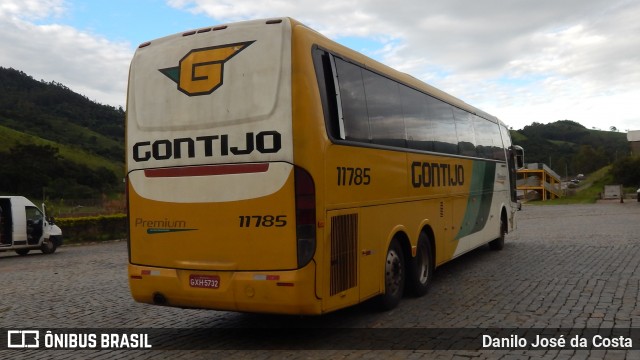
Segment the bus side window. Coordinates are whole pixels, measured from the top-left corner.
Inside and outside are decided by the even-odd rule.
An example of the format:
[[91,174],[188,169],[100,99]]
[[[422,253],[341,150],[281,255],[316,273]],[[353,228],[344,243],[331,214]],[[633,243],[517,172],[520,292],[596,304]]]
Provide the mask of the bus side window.
[[499,160],[504,160],[504,150],[502,146],[502,142],[499,125],[486,119],[480,117],[472,114],[477,144],[478,156],[488,159]]
[[476,141],[471,114],[466,111],[456,108],[454,108],[454,115],[456,127],[456,131],[458,140],[458,154],[460,155],[476,157],[478,156],[476,149]]
[[340,131],[336,95],[336,88],[335,88],[331,64],[330,56],[328,52],[315,47],[313,54],[313,58],[319,89],[326,127],[329,135],[336,139],[340,139]]
[[335,62],[342,106],[345,136],[346,140],[369,143],[371,140],[367,107],[361,68],[355,65],[336,57]]
[[406,134],[400,97],[399,92],[398,83],[387,78],[367,70],[362,70],[366,99],[367,111],[372,139],[373,143],[398,147],[406,147]]
[[434,151],[442,153],[453,154],[458,154],[458,142],[454,120],[452,106],[440,100],[428,96],[426,97],[429,108],[429,118],[432,123],[434,131]]
[[433,151],[433,131],[428,116],[428,111],[426,95],[418,91],[405,86],[401,86],[400,90],[402,102],[403,114],[406,130],[407,142],[407,146],[413,149],[429,151]]

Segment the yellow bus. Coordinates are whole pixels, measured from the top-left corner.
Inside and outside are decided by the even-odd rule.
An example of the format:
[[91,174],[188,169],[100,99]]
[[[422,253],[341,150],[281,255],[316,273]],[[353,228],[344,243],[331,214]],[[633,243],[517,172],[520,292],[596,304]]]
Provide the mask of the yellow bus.
[[383,309],[394,308],[405,294],[419,296],[426,293],[436,267],[486,243],[496,250],[503,247],[505,234],[515,228],[515,151],[506,126],[496,118],[410,76],[390,68],[330,40],[291,18],[236,23],[184,32],[142,44],[135,53],[130,70],[127,109],[127,182],[129,221],[129,284],[133,298],[138,302],[186,308],[203,308],[233,311],[295,314],[323,314],[374,298]]

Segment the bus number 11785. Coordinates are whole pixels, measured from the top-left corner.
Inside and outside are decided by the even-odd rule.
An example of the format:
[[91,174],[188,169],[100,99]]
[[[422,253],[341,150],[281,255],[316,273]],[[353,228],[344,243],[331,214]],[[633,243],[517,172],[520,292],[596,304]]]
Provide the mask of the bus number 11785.
[[337,167],[337,186],[365,185],[369,185],[371,181],[370,172],[371,168],[347,167]]
[[239,217],[239,221],[240,227],[248,228],[249,227],[283,227],[287,225],[286,215],[276,215],[278,216],[270,215],[244,215]]

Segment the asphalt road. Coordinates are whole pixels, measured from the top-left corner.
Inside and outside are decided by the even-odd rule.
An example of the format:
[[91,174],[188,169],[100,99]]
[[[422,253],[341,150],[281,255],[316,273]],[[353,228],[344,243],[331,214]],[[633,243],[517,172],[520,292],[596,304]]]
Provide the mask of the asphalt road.
[[[0,347],[0,358],[93,358],[98,359],[143,358],[235,358],[239,359],[304,358],[318,359],[339,358],[506,358],[547,358],[640,359],[640,350],[613,350],[606,347],[575,350],[562,347],[528,350],[523,348],[471,350],[466,347],[478,344],[468,339],[487,329],[487,334],[503,328],[512,340],[515,334],[537,335],[539,329],[589,329],[597,332],[614,328],[628,333],[635,349],[640,349],[640,203],[630,201],[624,204],[614,203],[588,205],[526,206],[518,214],[518,229],[507,237],[505,248],[497,253],[484,246],[437,269],[430,292],[422,298],[405,298],[397,309],[387,312],[377,312],[367,303],[320,317],[279,316],[168,308],[135,303],[130,296],[127,279],[127,246],[125,241],[77,246],[64,246],[51,256],[35,252],[24,257],[8,252],[0,253],[0,346],[10,329],[74,330],[87,332],[126,328],[164,337],[170,347],[156,342],[150,350],[4,350]],[[433,331],[440,331],[440,343],[425,342],[425,337],[436,337]]]

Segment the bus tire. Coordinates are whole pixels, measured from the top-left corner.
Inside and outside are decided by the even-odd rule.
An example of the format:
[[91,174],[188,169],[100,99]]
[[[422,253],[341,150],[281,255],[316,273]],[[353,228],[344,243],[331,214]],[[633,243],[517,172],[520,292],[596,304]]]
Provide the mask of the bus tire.
[[411,261],[408,274],[407,273],[408,289],[414,297],[417,297],[423,296],[428,291],[433,274],[434,268],[431,245],[426,233],[422,232],[419,237],[418,241],[417,250],[415,258]]
[[47,241],[43,242],[43,243],[40,248],[41,252],[45,254],[51,254],[55,252],[57,247],[55,242],[54,239],[48,239]]
[[405,268],[404,255],[401,247],[397,240],[393,239],[390,244],[385,258],[384,273],[385,285],[384,294],[381,294],[377,299],[378,307],[382,310],[390,310],[396,307],[402,299],[405,281]]
[[506,226],[506,220],[503,215],[502,217],[501,215],[500,228],[500,236],[496,239],[490,242],[489,243],[490,249],[498,251],[503,249],[504,247],[505,239],[506,231],[507,233]]
[[29,253],[30,249],[17,249],[19,250],[15,250],[15,251],[18,255],[23,256],[27,255]]

